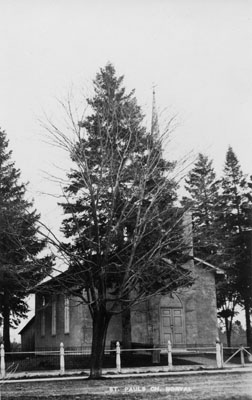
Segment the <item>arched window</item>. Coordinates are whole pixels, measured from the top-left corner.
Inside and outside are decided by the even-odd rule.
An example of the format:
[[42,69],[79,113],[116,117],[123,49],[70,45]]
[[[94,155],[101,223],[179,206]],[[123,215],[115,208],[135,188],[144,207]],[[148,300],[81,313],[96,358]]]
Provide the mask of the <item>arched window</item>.
[[70,304],[68,295],[67,297],[66,295],[64,298],[64,332],[65,334],[69,334],[70,330],[70,309],[69,304]]
[[54,295],[52,298],[52,315],[51,313],[52,318],[51,329],[51,333],[52,335],[56,335],[56,316],[57,318],[56,311],[56,298]]
[[42,302],[41,319],[41,336],[45,336],[45,307],[46,303],[45,296],[42,296]]

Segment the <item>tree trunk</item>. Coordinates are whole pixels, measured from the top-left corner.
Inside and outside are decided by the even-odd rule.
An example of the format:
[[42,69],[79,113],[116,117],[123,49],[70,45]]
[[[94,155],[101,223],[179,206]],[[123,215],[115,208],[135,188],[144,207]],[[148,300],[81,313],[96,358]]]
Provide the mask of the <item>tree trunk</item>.
[[6,352],[10,352],[10,316],[9,297],[9,292],[6,290],[4,290],[3,301],[3,339],[5,350]]
[[93,321],[92,344],[91,360],[90,373],[90,379],[97,379],[101,378],[102,374],[102,370],[104,351],[106,339],[107,330],[111,316],[103,309],[94,312],[93,317]]
[[249,300],[248,302],[246,298],[245,301],[245,306],[244,304],[245,312],[246,330],[246,332],[247,346],[251,348],[249,349],[252,349],[252,340],[251,329],[250,312],[250,307]]
[[228,318],[225,318],[226,335],[227,341],[227,347],[231,347],[231,339],[232,325],[232,321],[229,321]]
[[125,349],[129,349],[132,347],[131,332],[131,316],[130,309],[126,309],[122,314],[122,340],[123,346]]

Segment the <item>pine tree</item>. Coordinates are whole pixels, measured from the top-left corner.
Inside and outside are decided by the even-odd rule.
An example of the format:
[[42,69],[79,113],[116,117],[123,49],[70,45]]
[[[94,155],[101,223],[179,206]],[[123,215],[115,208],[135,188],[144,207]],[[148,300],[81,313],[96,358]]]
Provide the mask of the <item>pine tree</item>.
[[185,181],[185,187],[190,195],[190,198],[184,198],[183,203],[187,205],[192,210],[193,220],[194,252],[195,256],[213,262],[216,257],[217,250],[216,229],[215,223],[216,219],[216,207],[218,199],[219,182],[217,181],[215,172],[212,165],[212,161],[207,156],[200,153],[196,162],[192,170],[189,172],[188,177]]
[[252,303],[252,177],[251,175],[247,183],[246,200],[243,205],[243,208],[246,220],[246,228],[244,234],[244,238],[246,249],[246,262],[241,270],[240,277],[238,284],[243,294],[243,305],[245,310],[246,328],[247,344],[252,351],[252,329],[251,325]]
[[[237,158],[232,148],[230,146],[227,151],[223,177],[221,181],[222,192],[219,199],[218,215],[219,233],[219,239],[222,243],[222,254],[223,266],[227,274],[227,281],[220,285],[219,292],[219,304],[223,309],[219,314],[225,318],[229,315],[229,323],[226,327],[228,336],[228,343],[230,346],[232,323],[235,313],[235,308],[238,303],[244,306],[246,315],[247,325],[247,333],[248,345],[250,341],[250,326],[249,307],[247,303],[248,297],[246,293],[252,289],[252,286],[247,290],[248,277],[247,272],[251,267],[251,255],[249,250],[251,247],[248,239],[250,236],[251,222],[249,217],[250,209],[247,198],[247,183]],[[233,305],[229,308],[226,306],[227,302]]]
[[[187,178],[185,187],[190,195],[190,199],[184,199],[184,202],[193,210],[194,242],[194,255],[221,267],[228,270],[228,277],[217,280],[216,284],[217,292],[217,306],[219,310],[218,316],[224,320],[228,345],[231,345],[232,322],[234,317],[238,301],[238,293],[236,289],[231,267],[228,263],[224,253],[229,253],[225,236],[230,236],[229,228],[224,227],[226,216],[223,219],[223,209],[227,206],[225,194],[225,190],[221,196],[220,189],[220,182],[216,179],[216,175],[212,165],[212,160],[203,154],[199,154],[197,162]],[[226,181],[222,181],[222,186],[228,186]]]
[[44,257],[38,260],[38,255],[45,247],[45,241],[38,239],[37,234],[39,215],[33,208],[33,204],[25,199],[26,187],[23,183],[19,183],[20,179],[20,172],[11,160],[12,151],[8,151],[8,142],[4,131],[0,131],[0,261],[0,311],[3,321],[3,338],[6,351],[10,351],[10,327],[15,327],[20,323],[20,318],[25,316],[28,310],[28,306],[25,300],[25,297],[29,288],[44,277],[50,266],[49,257]]
[[167,177],[175,165],[162,159],[162,148],[158,138],[146,131],[142,124],[143,116],[134,96],[134,92],[127,94],[122,84],[124,77],[117,77],[113,66],[109,64],[98,73],[94,82],[94,97],[88,100],[90,115],[80,122],[77,141],[71,147],[63,132],[52,130],[57,141],[68,147],[75,165],[68,177],[69,183],[64,190],[66,202],[62,204],[66,217],[63,222],[62,229],[68,242],[61,246],[69,260],[69,267],[70,284],[80,288],[76,293],[89,308],[93,323],[91,377],[99,377],[101,373],[103,353],[105,344],[107,328],[112,315],[129,310],[133,305],[145,300],[157,293],[169,293],[181,286],[188,285],[192,281],[189,271],[183,268],[185,245],[182,236],[182,214],[173,206],[176,199],[176,183]]

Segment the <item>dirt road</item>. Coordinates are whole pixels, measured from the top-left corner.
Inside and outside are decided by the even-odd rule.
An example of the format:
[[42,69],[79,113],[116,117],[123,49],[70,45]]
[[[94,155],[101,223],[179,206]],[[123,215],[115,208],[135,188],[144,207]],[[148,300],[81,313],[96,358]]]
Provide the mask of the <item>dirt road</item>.
[[195,400],[212,399],[245,400],[252,399],[252,372],[242,373],[230,373],[209,375],[208,374],[176,376],[119,379],[113,379],[97,381],[81,380],[55,381],[20,383],[4,383],[1,387],[1,400],[26,400],[36,399],[43,400],[71,400],[96,400],[100,399],[113,400],[125,399],[126,400],[149,399],[161,400],[162,399]]

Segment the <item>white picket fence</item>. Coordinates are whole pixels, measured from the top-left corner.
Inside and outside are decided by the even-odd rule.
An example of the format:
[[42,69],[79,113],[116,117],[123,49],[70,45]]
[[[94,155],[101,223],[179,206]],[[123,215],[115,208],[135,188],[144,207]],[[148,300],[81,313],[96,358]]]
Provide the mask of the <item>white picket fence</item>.
[[[168,370],[173,370],[173,357],[177,356],[177,352],[176,349],[172,349],[172,345],[169,340],[167,344],[167,348],[157,348],[125,349],[121,348],[119,341],[117,341],[115,349],[110,350],[106,350],[106,353],[116,353],[114,369],[119,374],[122,370],[122,353],[130,352],[135,354],[139,353],[148,352],[152,354],[152,364],[160,364],[160,354],[167,353],[167,364]],[[225,367],[233,357],[240,353],[240,365],[245,366],[245,354],[249,362],[252,362],[252,355],[246,348],[242,346],[233,353],[228,359],[224,361],[223,350],[223,345],[218,341],[215,348],[196,348],[183,352],[186,356],[190,355],[195,356],[208,353],[213,357],[211,366],[216,367],[220,369]],[[86,354],[80,351],[65,351],[63,342],[61,343],[59,349],[55,351],[41,351],[31,352],[31,354],[48,356],[52,355],[58,359],[59,371],[61,375],[65,375],[65,361],[66,357],[75,355]],[[0,349],[0,378],[4,378],[6,375],[6,356],[3,343]],[[21,353],[9,353],[12,355]],[[204,366],[204,361],[202,363]]]

